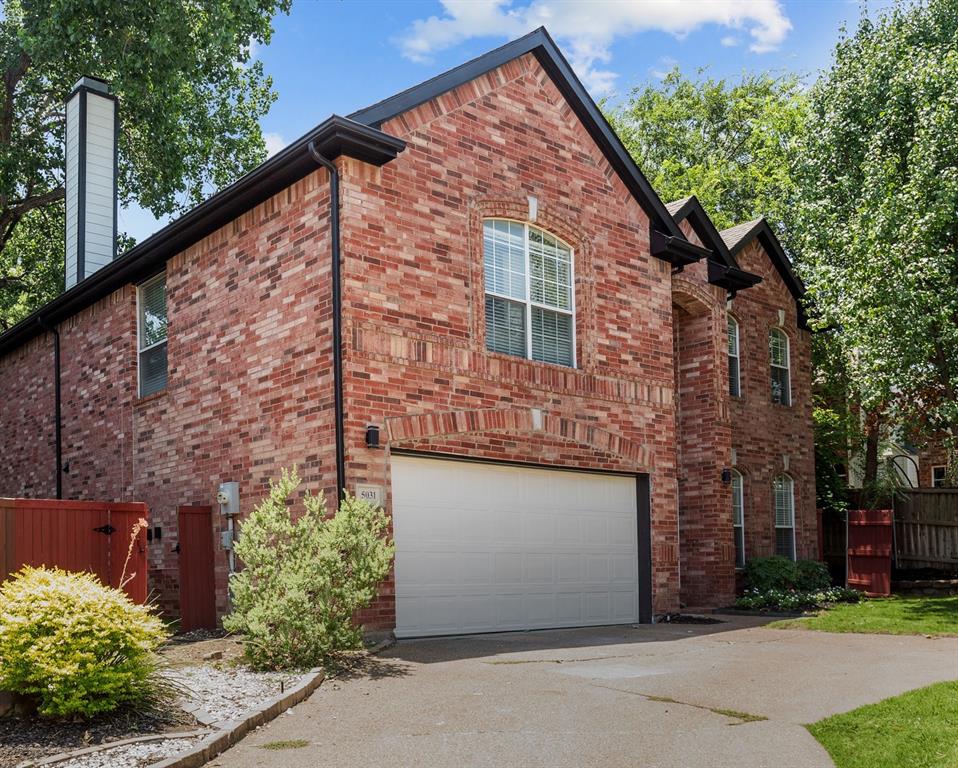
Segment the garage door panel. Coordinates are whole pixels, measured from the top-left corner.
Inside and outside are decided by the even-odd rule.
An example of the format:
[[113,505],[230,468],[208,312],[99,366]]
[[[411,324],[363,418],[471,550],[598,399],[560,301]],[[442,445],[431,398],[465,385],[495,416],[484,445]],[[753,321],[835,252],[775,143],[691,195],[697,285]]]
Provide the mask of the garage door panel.
[[627,477],[398,456],[393,459],[392,507],[396,553],[397,637],[636,622],[638,610],[635,480]]
[[624,583],[631,586],[637,579],[637,563],[635,559],[628,555],[613,555],[611,558],[611,568],[612,566],[611,580],[616,583]]

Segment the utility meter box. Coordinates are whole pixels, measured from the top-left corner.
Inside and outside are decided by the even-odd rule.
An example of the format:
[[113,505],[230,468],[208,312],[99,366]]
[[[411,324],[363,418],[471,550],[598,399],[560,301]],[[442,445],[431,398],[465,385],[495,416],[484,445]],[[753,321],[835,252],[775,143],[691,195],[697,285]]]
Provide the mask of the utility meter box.
[[220,508],[221,513],[225,515],[238,515],[240,511],[239,504],[239,483],[234,481],[221,483],[218,488],[216,500]]

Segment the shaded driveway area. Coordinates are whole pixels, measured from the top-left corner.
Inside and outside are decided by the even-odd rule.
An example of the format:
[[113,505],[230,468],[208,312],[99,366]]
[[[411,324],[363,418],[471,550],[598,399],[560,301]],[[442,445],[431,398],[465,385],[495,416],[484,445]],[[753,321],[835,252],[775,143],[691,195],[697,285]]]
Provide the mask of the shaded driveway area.
[[[470,768],[474,766],[687,768],[693,766],[748,768],[818,768],[832,765],[826,753],[801,725],[940,680],[958,679],[958,638],[939,638],[828,634],[808,631],[768,629],[752,618],[726,617],[717,625],[665,625],[544,631],[402,642],[341,676],[327,681],[310,700],[258,731],[212,763],[223,768],[405,766]],[[308,740],[308,747],[265,750],[264,745],[286,740]]]

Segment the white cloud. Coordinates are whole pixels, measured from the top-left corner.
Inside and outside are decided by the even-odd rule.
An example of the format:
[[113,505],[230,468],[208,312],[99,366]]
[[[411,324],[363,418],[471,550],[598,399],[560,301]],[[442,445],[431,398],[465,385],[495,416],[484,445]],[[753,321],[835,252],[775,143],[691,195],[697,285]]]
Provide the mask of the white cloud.
[[659,66],[650,69],[650,74],[657,79],[664,79],[669,73],[673,69],[679,64],[678,60],[669,56],[664,56],[659,59]]
[[722,46],[727,47],[735,47],[739,45],[740,41],[737,37],[729,35],[721,38],[720,42]]
[[562,42],[577,73],[594,94],[601,95],[610,91],[617,75],[607,67],[611,59],[611,45],[618,38],[652,30],[664,31],[680,38],[705,24],[714,24],[748,32],[752,40],[750,51],[762,53],[774,50],[783,41],[792,27],[778,0],[703,0],[697,3],[686,0],[531,0],[525,5],[513,5],[510,0],[441,0],[444,13],[415,21],[398,39],[403,55],[414,61],[427,62],[433,54],[475,37],[515,38],[543,24]]
[[267,157],[271,157],[284,148],[285,148],[288,143],[279,133],[273,132],[265,132],[263,136],[267,153]]

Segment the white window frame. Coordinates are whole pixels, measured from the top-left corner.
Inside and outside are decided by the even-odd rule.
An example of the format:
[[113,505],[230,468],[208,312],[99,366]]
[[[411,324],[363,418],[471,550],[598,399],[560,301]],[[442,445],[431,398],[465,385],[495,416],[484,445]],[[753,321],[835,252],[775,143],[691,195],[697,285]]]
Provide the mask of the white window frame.
[[[136,327],[137,349],[137,393],[139,397],[150,396],[142,394],[142,379],[140,367],[143,354],[168,343],[168,334],[163,340],[147,346],[142,347],[142,295],[144,290],[153,284],[162,280],[165,284],[166,278],[166,273],[162,272],[136,285]],[[169,308],[167,303],[167,328],[169,320]],[[167,377],[168,375],[168,361],[167,363]],[[158,394],[154,392],[149,394]]]
[[734,380],[734,392],[732,392],[732,385],[733,381],[731,373],[731,365],[729,368],[729,392],[730,396],[738,398],[742,397],[741,386],[741,350],[740,327],[739,323],[733,315],[727,313],[727,324],[734,327],[735,349],[735,355],[728,351],[728,357],[737,360],[736,373]]
[[[523,226],[524,239],[525,295],[523,299],[518,298],[486,289],[483,278],[484,296],[490,296],[517,304],[524,304],[526,324],[526,354],[524,359],[534,362],[549,365],[557,365],[563,368],[577,368],[576,331],[575,260],[575,248],[549,230],[519,219],[495,216],[483,218],[482,225],[491,221],[509,221]],[[533,301],[531,297],[531,267],[529,243],[529,228],[534,228],[554,239],[568,249],[570,254],[570,311],[550,305]],[[571,366],[537,360],[532,357],[532,308],[538,308],[548,312],[565,315],[571,317]],[[495,352],[486,346],[486,350],[495,354],[508,354]],[[483,266],[485,270],[485,251],[483,247]]]
[[[745,510],[744,495],[744,475],[736,469],[732,467],[731,472],[732,506],[733,535],[735,542],[735,568],[743,568],[745,564],[744,514]],[[738,506],[735,502],[735,489],[738,484]]]
[[[783,473],[773,477],[773,520],[776,533],[774,545],[774,554],[779,554],[778,549],[778,538],[777,534],[778,530],[791,530],[791,551],[788,557],[793,560],[797,560],[796,543],[795,516],[795,486],[794,479],[787,474]],[[789,493],[788,497],[789,501],[789,514],[791,525],[787,526],[778,524],[778,506],[777,508],[778,495],[776,491],[776,484],[779,480],[783,480],[787,481]]]
[[[942,488],[946,487],[947,479],[947,465],[933,465],[931,468],[931,484],[933,488]],[[941,478],[935,478],[936,470],[941,470]]]
[[[790,347],[790,339],[789,335],[779,328],[773,327],[769,329],[769,343],[768,347],[769,359],[769,396],[771,400],[771,385],[772,381],[771,372],[772,368],[786,371],[786,388],[787,402],[776,403],[773,399],[772,404],[788,407],[792,406],[792,399],[790,369],[791,360]],[[770,339],[774,333],[779,333],[785,342],[785,350],[786,364],[783,366],[776,364],[772,361]]]

